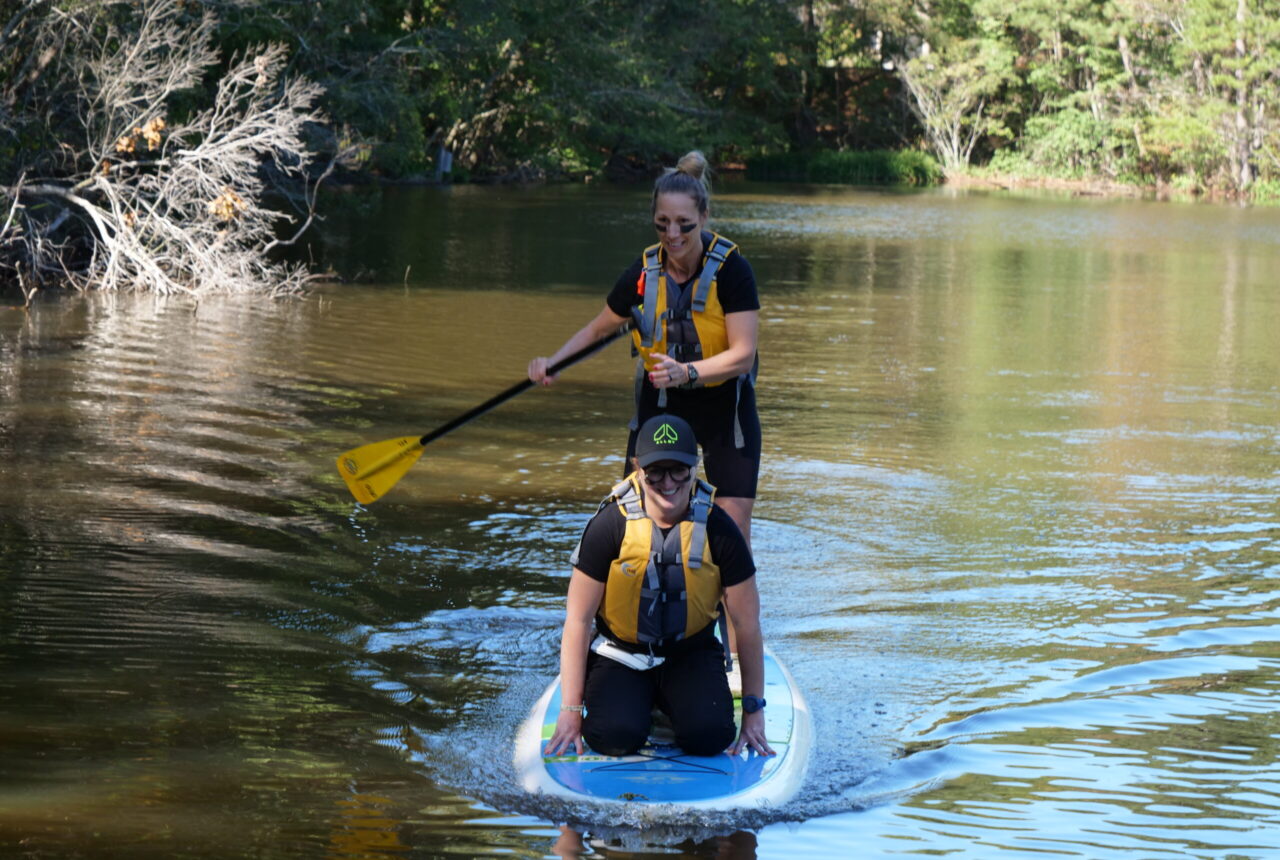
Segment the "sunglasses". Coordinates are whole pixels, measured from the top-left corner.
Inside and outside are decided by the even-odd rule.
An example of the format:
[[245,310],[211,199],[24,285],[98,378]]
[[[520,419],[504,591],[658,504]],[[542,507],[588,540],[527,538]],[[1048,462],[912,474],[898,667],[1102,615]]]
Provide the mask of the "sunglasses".
[[[681,234],[688,234],[698,227],[698,222],[691,222],[689,223],[678,223],[676,224]],[[657,232],[665,234],[669,230],[670,223],[666,224],[658,222],[654,222],[654,227]]]
[[689,479],[691,468],[686,465],[680,464],[669,466],[651,466],[644,469],[644,481],[651,485],[656,485],[662,482],[667,476],[677,483],[682,483]]

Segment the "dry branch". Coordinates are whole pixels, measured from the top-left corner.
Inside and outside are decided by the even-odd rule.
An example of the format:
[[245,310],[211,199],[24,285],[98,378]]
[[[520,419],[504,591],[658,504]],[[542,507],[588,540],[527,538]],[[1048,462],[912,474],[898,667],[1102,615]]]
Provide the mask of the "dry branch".
[[[50,145],[0,176],[0,196],[9,211],[0,238],[0,272],[9,271],[27,293],[56,282],[80,289],[140,289],[165,293],[221,291],[295,292],[309,280],[304,268],[271,261],[266,252],[291,240],[277,240],[276,227],[291,220],[262,202],[266,171],[311,187],[302,228],[310,223],[316,181],[307,177],[308,152],[302,136],[307,124],[323,120],[314,106],[322,90],[312,82],[282,77],[288,53],[282,45],[264,45],[231,60],[202,109],[175,117],[172,110],[179,97],[188,103],[219,58],[213,44],[215,21],[209,14],[190,19],[175,0],[146,0],[141,5],[112,3],[50,8],[9,41],[22,38],[34,53],[56,52],[39,81],[9,77],[2,104],[26,103],[27,116],[0,114],[0,133],[32,135],[32,128],[42,128]],[[75,31],[74,42],[61,35]]]

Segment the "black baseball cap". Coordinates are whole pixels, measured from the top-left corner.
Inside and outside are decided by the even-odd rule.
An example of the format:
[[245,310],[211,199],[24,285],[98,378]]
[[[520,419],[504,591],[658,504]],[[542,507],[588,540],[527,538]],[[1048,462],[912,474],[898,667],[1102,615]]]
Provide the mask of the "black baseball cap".
[[656,462],[673,461],[695,467],[698,461],[698,445],[692,429],[684,419],[674,415],[662,414],[648,419],[638,431],[635,454],[639,467],[644,468]]

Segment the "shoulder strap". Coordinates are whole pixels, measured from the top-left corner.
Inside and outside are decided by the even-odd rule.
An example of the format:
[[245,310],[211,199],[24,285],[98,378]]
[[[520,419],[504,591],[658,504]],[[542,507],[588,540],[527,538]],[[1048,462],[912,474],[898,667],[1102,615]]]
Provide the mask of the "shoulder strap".
[[730,254],[737,248],[736,244],[723,237],[713,233],[707,250],[702,273],[697,284],[691,305],[692,310],[698,312],[704,311],[711,284],[714,280],[720,266]]
[[[619,505],[628,520],[641,518],[645,515],[637,489],[630,476],[614,486],[609,493],[598,505],[596,515],[614,504]],[[580,552],[586,527],[570,557],[570,564],[577,567],[580,557]]]
[[602,503],[602,507],[610,503],[617,503],[628,520],[640,519],[646,517],[640,494],[631,476],[629,476],[613,487],[609,495]]
[[699,478],[691,501],[689,517],[693,522],[688,562],[689,568],[697,568],[701,566],[707,538],[707,521],[710,510],[714,502],[715,488],[704,480]]
[[661,288],[661,266],[659,254],[660,245],[656,244],[644,249],[644,285],[643,318],[640,322],[640,337],[642,346],[649,347],[653,346],[657,325],[657,306]]

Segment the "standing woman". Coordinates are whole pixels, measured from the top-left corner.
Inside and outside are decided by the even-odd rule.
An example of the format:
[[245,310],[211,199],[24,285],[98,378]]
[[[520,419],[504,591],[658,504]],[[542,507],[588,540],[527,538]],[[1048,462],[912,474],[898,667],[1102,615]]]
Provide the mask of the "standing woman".
[[650,417],[664,412],[680,416],[691,425],[702,448],[707,481],[718,488],[716,503],[730,515],[748,542],[761,453],[761,433],[754,392],[760,302],[752,269],[733,242],[707,229],[711,201],[707,161],[701,152],[692,151],[655,181],[651,212],[659,242],[647,248],[618,278],[601,312],[552,355],[531,360],[527,374],[533,382],[549,386],[554,380],[546,370],[557,361],[613,332],[629,319],[636,322],[632,341],[641,358],[636,381],[636,414],[631,422],[625,464],[633,460],[638,428]]

